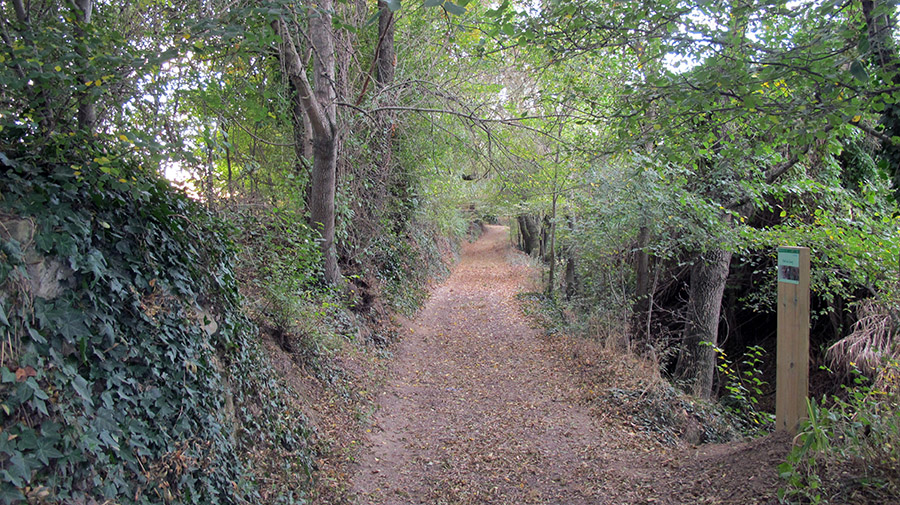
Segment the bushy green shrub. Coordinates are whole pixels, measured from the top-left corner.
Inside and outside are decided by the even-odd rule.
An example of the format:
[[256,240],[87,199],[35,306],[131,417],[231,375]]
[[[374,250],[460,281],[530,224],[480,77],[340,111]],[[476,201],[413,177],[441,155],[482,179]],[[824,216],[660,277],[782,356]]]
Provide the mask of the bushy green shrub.
[[300,319],[309,320],[305,315],[307,305],[317,294],[322,295],[329,289],[324,282],[322,266],[322,256],[318,236],[307,223],[306,217],[293,207],[264,207],[261,213],[238,209],[229,211],[229,217],[236,226],[235,240],[240,246],[237,269],[250,306],[252,317],[264,326],[270,326],[281,346],[287,350],[293,350],[288,338],[294,333],[307,333],[298,327]]
[[444,264],[438,244],[439,236],[434,230],[414,222],[403,235],[386,234],[374,241],[370,250],[376,269],[375,273],[387,302],[396,309],[408,313],[414,312],[420,305],[427,294],[426,285],[430,279],[449,272]]

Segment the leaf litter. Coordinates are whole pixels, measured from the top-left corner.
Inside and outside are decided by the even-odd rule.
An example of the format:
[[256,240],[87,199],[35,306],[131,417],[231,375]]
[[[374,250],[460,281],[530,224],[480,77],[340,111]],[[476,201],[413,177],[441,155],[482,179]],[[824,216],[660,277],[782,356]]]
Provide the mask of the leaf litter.
[[459,263],[447,280],[435,288],[425,306],[400,334],[384,383],[375,395],[378,409],[365,431],[349,487],[359,505],[428,504],[581,504],[776,503],[777,465],[783,461],[791,440],[775,435],[750,441],[696,446],[678,439],[662,440],[636,422],[632,406],[610,391],[633,391],[642,385],[627,357],[618,356],[594,342],[557,335],[547,336],[525,317],[515,294],[534,286],[536,269],[512,251],[505,226],[487,226],[480,240],[465,246]]

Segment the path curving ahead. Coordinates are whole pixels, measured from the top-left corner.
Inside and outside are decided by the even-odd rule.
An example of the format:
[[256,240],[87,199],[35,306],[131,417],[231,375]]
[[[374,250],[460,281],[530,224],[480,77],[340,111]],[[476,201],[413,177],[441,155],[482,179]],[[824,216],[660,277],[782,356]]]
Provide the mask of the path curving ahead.
[[[701,459],[697,468],[683,467],[657,445],[646,443],[621,420],[593,412],[584,400],[583,381],[574,375],[572,363],[525,321],[515,297],[535,273],[510,249],[506,227],[488,226],[477,242],[465,245],[460,261],[449,278],[432,292],[432,296],[396,345],[386,383],[378,394],[378,406],[351,485],[359,505],[430,504],[530,504],[681,503],[690,496],[700,499],[713,483],[705,479]],[[730,503],[727,496],[718,496],[704,503]]]

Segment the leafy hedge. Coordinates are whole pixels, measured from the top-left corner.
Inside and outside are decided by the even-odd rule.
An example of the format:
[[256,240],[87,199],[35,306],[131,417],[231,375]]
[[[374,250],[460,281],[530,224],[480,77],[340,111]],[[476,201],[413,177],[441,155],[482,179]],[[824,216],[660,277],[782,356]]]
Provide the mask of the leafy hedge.
[[[126,158],[86,149],[57,162],[39,162],[9,153],[0,153],[0,223],[27,222],[32,234],[16,238],[0,229],[0,329],[3,339],[0,385],[0,502],[11,503],[26,499],[86,503],[109,500],[121,503],[187,503],[302,502],[313,470],[313,450],[308,444],[311,434],[303,417],[285,401],[289,392],[278,383],[253,338],[256,330],[241,313],[231,263],[236,249],[227,239],[227,228],[196,203]],[[35,262],[58,262],[63,290],[50,294],[31,283]],[[296,474],[293,484],[273,489],[272,484],[260,484],[260,461]]]

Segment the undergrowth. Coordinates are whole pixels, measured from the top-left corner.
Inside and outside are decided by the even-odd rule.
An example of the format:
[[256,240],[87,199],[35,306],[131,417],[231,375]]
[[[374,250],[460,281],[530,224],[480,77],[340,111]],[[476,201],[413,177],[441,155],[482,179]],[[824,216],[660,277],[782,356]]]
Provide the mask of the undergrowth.
[[786,484],[778,493],[782,503],[900,503],[900,361],[892,358],[882,365],[877,382],[867,379],[858,371],[854,371],[852,385],[844,386],[844,394],[808,402],[807,419],[802,423],[793,448],[786,461],[779,466],[779,472]]
[[727,442],[740,438],[740,421],[734,413],[718,404],[698,400],[680,392],[662,377],[659,364],[645,357],[638,356],[622,346],[624,338],[614,335],[606,335],[601,339],[591,337],[596,331],[577,331],[580,327],[567,316],[565,305],[558,298],[535,292],[527,292],[517,296],[523,303],[525,313],[543,327],[547,335],[570,334],[578,338],[591,338],[610,350],[623,361],[646,362],[648,366],[630,368],[630,373],[644,374],[638,377],[614,377],[597,397],[616,406],[631,419],[633,424],[663,444],[674,445],[681,441],[692,443]]
[[449,272],[440,244],[440,238],[436,231],[415,222],[410,224],[402,235],[387,233],[376,240],[372,248],[372,261],[377,269],[375,275],[388,304],[396,311],[409,315],[415,312],[424,301],[427,295],[427,285],[430,280],[446,276]]
[[716,346],[715,350],[717,357],[717,370],[722,380],[726,394],[719,398],[719,402],[726,411],[730,413],[741,432],[751,436],[767,434],[773,430],[775,422],[775,416],[771,413],[761,409],[758,403],[763,394],[762,388],[767,383],[761,379],[763,374],[761,370],[765,351],[761,346],[751,346],[747,348],[740,362],[736,364],[730,360],[722,349]]

